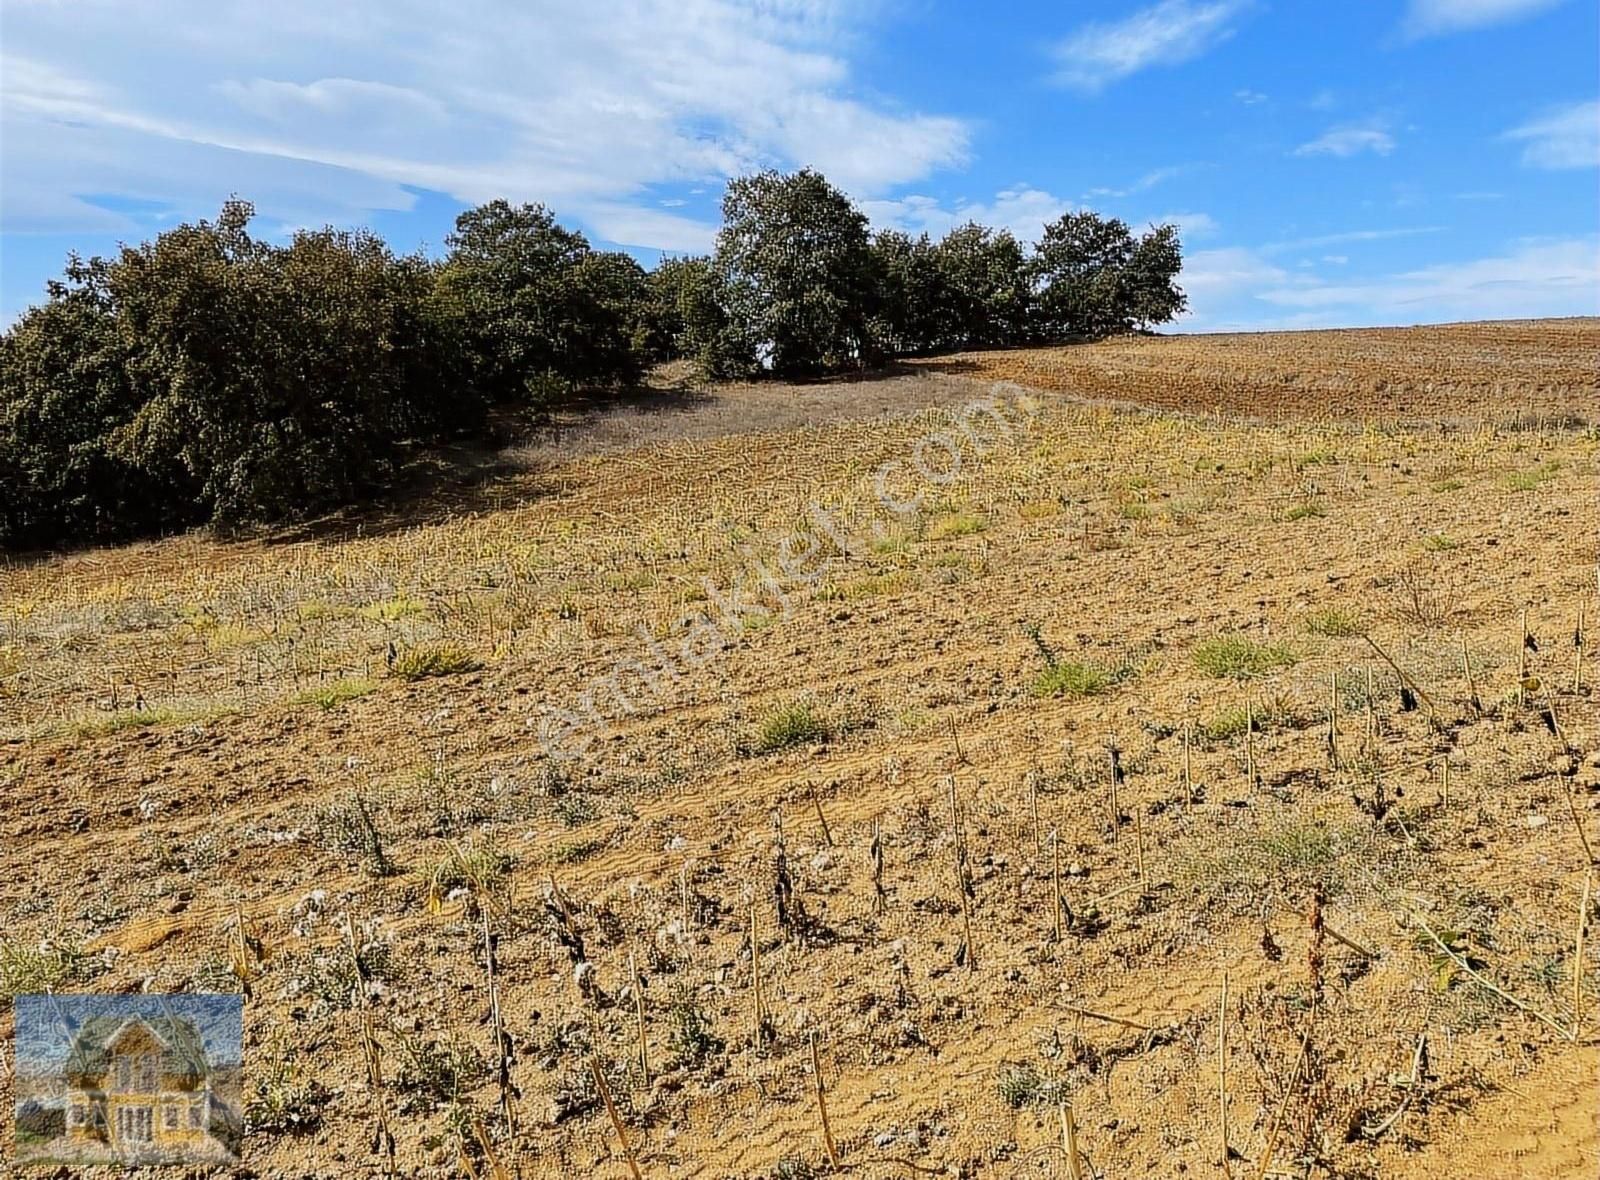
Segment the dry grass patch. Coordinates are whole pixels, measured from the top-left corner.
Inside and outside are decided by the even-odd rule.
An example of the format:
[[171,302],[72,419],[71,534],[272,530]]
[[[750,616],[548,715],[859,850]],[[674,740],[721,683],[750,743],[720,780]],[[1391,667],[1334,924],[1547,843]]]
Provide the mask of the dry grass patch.
[[442,677],[472,672],[482,668],[482,662],[464,646],[449,641],[412,646],[397,653],[390,665],[390,672],[396,678],[412,682],[430,678]]

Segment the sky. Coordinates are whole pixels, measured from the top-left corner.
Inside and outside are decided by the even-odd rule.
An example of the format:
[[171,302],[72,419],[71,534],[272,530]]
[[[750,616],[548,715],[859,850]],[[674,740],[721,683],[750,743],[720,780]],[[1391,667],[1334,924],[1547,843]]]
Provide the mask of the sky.
[[65,1062],[71,1046],[70,1034],[89,1018],[102,1016],[159,1018],[167,1015],[192,1021],[202,1037],[210,1065],[226,1065],[240,1062],[242,1027],[242,996],[221,994],[101,995],[63,993],[56,995],[22,995],[16,997],[16,1060],[19,1071],[35,1074],[60,1068]]
[[974,5],[928,0],[339,0],[4,0],[0,5],[0,321],[9,322],[41,297],[69,253],[100,254],[216,211],[231,194],[256,203],[255,233],[273,240],[321,224],[373,227],[399,249],[439,252],[460,210],[493,198],[544,203],[601,247],[627,249],[643,262],[711,248],[725,180],[761,168],[816,167],[851,195],[878,226],[940,232],[970,219],[1009,228],[1030,242],[1048,219],[1085,207],[1143,226],[1173,220],[1182,230],[1191,311],[1174,327],[1188,331],[1372,325],[1600,312],[1600,8],[1590,0],[1159,0],[1151,5],[1062,0]]

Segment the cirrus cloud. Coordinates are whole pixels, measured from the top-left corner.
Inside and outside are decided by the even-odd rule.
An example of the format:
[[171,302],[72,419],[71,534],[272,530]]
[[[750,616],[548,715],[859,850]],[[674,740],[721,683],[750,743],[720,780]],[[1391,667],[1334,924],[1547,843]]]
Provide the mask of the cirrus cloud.
[[1232,36],[1235,20],[1251,6],[1248,0],[1214,0],[1202,4],[1189,0],[1164,0],[1121,20],[1087,24],[1057,44],[1052,52],[1059,65],[1052,79],[1060,85],[1091,92],[1152,66],[1177,65],[1198,57]]
[[1555,170],[1600,167],[1600,99],[1559,107],[1534,120],[1505,133],[1504,139],[1525,143],[1521,161],[1527,166]]

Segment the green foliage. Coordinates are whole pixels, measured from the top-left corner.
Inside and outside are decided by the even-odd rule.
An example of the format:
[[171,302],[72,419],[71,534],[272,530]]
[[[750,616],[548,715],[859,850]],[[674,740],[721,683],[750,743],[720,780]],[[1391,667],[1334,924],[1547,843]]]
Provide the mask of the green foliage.
[[1032,686],[1033,695],[1040,697],[1079,697],[1095,695],[1103,691],[1113,683],[1115,678],[1112,673],[1099,666],[1071,661],[1051,663],[1035,680]]
[[750,354],[764,358],[773,373],[783,376],[808,376],[876,363],[882,355],[869,327],[876,285],[865,215],[815,170],[805,169],[787,176],[771,170],[729,182],[722,202],[723,226],[718,235],[713,265],[723,286],[730,331],[751,345]]
[[939,283],[941,332],[933,347],[954,349],[994,347],[1025,342],[1031,335],[1032,294],[1027,259],[1022,246],[1008,230],[994,230],[971,222],[947,233],[932,253]]
[[1332,638],[1347,638],[1363,635],[1367,629],[1365,620],[1358,612],[1350,609],[1337,607],[1328,607],[1308,615],[1305,621],[1306,629],[1314,633]]
[[808,742],[825,740],[831,734],[831,726],[810,702],[798,701],[777,706],[767,712],[759,721],[751,746],[752,753],[765,754]]
[[7,937],[0,937],[0,998],[52,991],[85,975],[86,957],[81,947],[74,942],[51,939],[32,944]]
[[1218,678],[1253,679],[1298,662],[1296,655],[1283,645],[1258,643],[1238,634],[1223,634],[1204,640],[1195,646],[1192,655],[1195,664],[1202,672]]
[[540,405],[584,388],[626,385],[638,380],[649,335],[648,281],[642,269],[624,255],[595,253],[581,234],[558,225],[552,212],[540,205],[513,206],[498,199],[459,215],[439,280],[442,297],[460,318],[473,390],[492,405]]
[[121,334],[109,284],[111,264],[101,257],[85,262],[74,256],[68,262],[64,280],[49,283],[46,302],[30,310],[0,338],[0,547],[43,547],[69,537],[92,541],[107,541],[195,522],[201,514],[189,501],[194,491],[176,468],[143,468],[115,446],[115,435],[139,410],[142,396],[130,370],[131,352]]
[[708,257],[665,258],[649,276],[656,322],[652,345],[661,357],[693,360],[705,379],[726,379],[748,374],[755,366],[755,355],[747,340],[734,329],[726,309],[726,295],[721,276]]
[[391,674],[401,680],[412,681],[459,674],[477,670],[483,665],[469,650],[457,644],[444,642],[417,645],[397,652],[390,665]]
[[[460,215],[443,261],[397,255],[369,231],[303,230],[282,246],[250,237],[251,205],[229,200],[215,220],[181,225],[109,258],[69,259],[62,280],[0,338],[0,548],[114,540],[211,523],[227,528],[308,518],[384,489],[414,448],[487,433],[495,408],[542,408],[577,393],[627,390],[653,361],[687,357],[712,380],[770,373],[805,377],[878,364],[888,355],[1105,335],[1169,321],[1186,306],[1175,281],[1182,255],[1175,228],[1161,225],[1137,240],[1124,223],[1085,212],[1058,219],[1031,253],[1008,232],[967,223],[937,242],[889,230],[870,238],[865,215],[818,172],[747,175],[728,184],[714,256],[666,260],[649,274],[627,255],[597,251],[542,206],[493,201]],[[1550,470],[1512,474],[1513,486],[1534,488]]]
[[1181,247],[1175,227],[1165,224],[1136,240],[1125,222],[1086,211],[1066,214],[1046,227],[1034,255],[1033,268],[1038,294],[1037,330],[1046,338],[1097,338],[1169,321],[1186,308],[1186,298],[1174,282],[1181,265]]
[[725,1050],[725,1042],[715,1033],[711,1020],[691,989],[683,987],[676,992],[667,1012],[669,1031],[669,1043],[679,1063],[689,1069],[697,1068]]

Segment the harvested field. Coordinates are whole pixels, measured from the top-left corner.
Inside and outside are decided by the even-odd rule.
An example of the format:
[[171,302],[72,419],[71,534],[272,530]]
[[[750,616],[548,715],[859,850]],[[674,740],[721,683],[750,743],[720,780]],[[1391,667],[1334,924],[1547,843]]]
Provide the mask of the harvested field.
[[[1600,985],[1593,850],[1600,838],[1600,666],[1594,641],[1600,458],[1592,320],[1419,330],[1156,339],[918,362],[942,374],[803,387],[807,424],[788,418],[781,386],[709,392],[691,408],[568,426],[448,515],[226,544],[198,536],[15,564],[0,575],[0,992],[247,989],[244,1162],[263,1178],[383,1176],[372,1132],[388,1122],[399,1176],[628,1177],[620,1122],[645,1177],[789,1178],[830,1174],[830,1151],[853,1177],[1066,1177],[1065,1111],[1087,1176],[1593,1177],[1599,1164]],[[384,1068],[375,1090],[362,1059],[367,1016]]]
[[915,362],[937,371],[962,373],[979,379],[1006,380],[1090,398],[1193,411],[1216,411],[1265,417],[1371,418],[1451,422],[1571,417],[1591,423],[1600,418],[1595,392],[1600,368],[1600,319],[1574,319],[1452,324],[1436,327],[1125,338],[1088,346],[973,353]]

